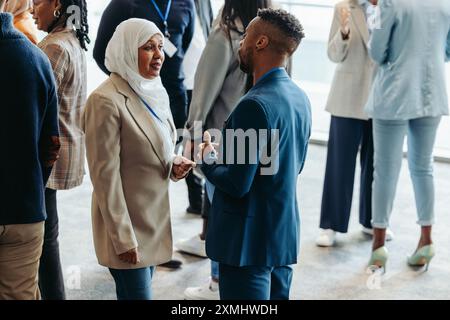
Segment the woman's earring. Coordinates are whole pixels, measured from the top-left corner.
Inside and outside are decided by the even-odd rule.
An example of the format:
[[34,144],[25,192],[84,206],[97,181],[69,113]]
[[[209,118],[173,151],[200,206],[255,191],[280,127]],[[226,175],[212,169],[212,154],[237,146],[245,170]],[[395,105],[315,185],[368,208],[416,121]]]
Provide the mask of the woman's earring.
[[61,13],[59,9],[55,9],[53,13],[53,14],[55,18],[59,18],[61,15]]

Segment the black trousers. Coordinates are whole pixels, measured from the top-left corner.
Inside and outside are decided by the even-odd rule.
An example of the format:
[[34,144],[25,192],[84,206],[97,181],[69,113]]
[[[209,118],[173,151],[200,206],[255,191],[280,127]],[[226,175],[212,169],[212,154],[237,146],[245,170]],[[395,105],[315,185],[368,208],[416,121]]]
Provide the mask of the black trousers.
[[45,228],[43,248],[40,260],[39,273],[39,286],[43,300],[65,300],[66,296],[65,294],[63,274],[60,260],[59,245],[58,239],[59,231],[56,194],[56,190],[46,188],[45,193],[45,201],[47,216],[45,223]]
[[191,208],[198,211],[200,213],[202,209],[203,199],[203,179],[200,178],[195,175],[194,172],[190,172],[186,178],[186,182],[188,189],[188,193],[189,203]]
[[367,121],[355,119],[336,117],[332,116],[331,121],[329,137],[326,169],[321,210],[320,227],[324,229],[331,229],[345,234],[348,230],[352,201],[354,184],[356,161],[359,149],[360,151],[361,178],[360,185],[360,189],[359,220],[360,224],[367,228],[371,228],[372,210],[371,206],[373,174],[374,170],[373,165],[373,156],[374,150],[373,145],[372,120]]
[[[188,188],[188,192],[189,204],[192,210],[196,210],[200,213],[202,209],[203,201],[203,197],[204,191],[203,193],[204,184],[203,179],[195,175],[193,171],[191,171],[186,178],[186,183]],[[192,96],[192,90],[187,90],[188,102],[189,107],[191,102]]]

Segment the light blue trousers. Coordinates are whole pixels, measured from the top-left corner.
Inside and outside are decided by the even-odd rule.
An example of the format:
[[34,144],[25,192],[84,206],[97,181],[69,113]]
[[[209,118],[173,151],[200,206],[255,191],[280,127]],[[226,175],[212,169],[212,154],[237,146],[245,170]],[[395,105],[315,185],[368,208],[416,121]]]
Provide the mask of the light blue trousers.
[[435,195],[433,173],[433,159],[432,155],[437,131],[441,117],[428,118],[409,120],[373,120],[374,140],[374,176],[372,201],[373,227],[383,229],[389,227],[389,219],[391,214],[403,157],[403,148],[405,136],[407,136],[409,170],[414,189],[419,226],[431,226],[434,222],[434,203]]

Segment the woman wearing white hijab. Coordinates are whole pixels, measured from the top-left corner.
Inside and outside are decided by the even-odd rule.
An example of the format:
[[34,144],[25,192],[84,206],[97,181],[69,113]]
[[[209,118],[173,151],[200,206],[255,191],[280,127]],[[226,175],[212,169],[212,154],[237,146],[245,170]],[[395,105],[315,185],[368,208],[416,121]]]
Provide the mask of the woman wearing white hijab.
[[116,283],[116,291],[118,299],[151,299],[151,280],[155,266],[170,260],[172,255],[172,243],[169,198],[169,179],[177,181],[185,177],[195,164],[185,158],[173,156],[176,135],[169,104],[169,99],[159,77],[164,58],[163,48],[164,38],[160,30],[150,21],[139,19],[131,19],[119,24],[107,48],[105,63],[112,75],[92,93],[87,102],[85,113],[85,124],[87,156],[93,186],[92,213],[94,243],[98,260],[101,265],[108,267]]
[[38,42],[37,33],[37,29],[35,25],[30,12],[32,8],[32,0],[8,0],[3,11],[11,13],[14,17],[14,24],[15,28],[22,32],[29,40],[35,44],[39,43]]

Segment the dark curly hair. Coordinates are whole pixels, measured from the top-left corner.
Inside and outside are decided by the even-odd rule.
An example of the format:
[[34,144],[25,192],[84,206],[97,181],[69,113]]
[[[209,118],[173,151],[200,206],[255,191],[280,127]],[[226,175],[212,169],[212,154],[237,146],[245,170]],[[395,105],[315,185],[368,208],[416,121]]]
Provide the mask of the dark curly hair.
[[270,8],[266,9],[260,9],[258,12],[258,17],[265,22],[269,23],[276,28],[282,33],[283,37],[289,39],[291,43],[288,46],[287,51],[293,51],[289,54],[292,54],[300,44],[305,37],[304,29],[299,20],[295,16],[284,10],[280,9],[273,9]]
[[61,6],[60,11],[62,14],[60,18],[56,20],[50,29],[54,28],[59,22],[62,18],[66,24],[70,16],[70,12],[69,7],[74,6],[78,7],[80,10],[80,25],[76,29],[76,35],[79,41],[82,48],[87,52],[87,46],[90,42],[90,39],[88,35],[89,31],[87,5],[86,0],[60,0]]

